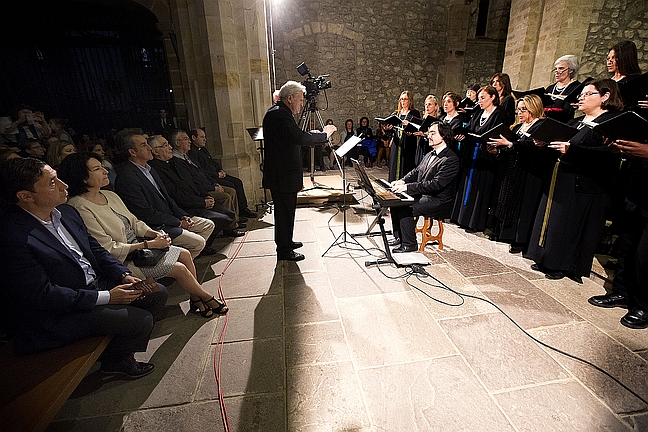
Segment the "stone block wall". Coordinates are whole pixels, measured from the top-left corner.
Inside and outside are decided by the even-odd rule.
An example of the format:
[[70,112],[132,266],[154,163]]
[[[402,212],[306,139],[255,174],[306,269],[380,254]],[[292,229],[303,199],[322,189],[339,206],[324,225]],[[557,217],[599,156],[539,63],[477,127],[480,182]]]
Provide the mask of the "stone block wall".
[[[345,119],[352,118],[356,126],[361,116],[372,118],[387,115],[396,109],[399,95],[404,89],[413,92],[415,107],[422,112],[425,95],[432,94],[439,96],[447,89],[464,93],[464,69],[462,57],[466,55],[465,42],[470,34],[458,34],[457,29],[470,29],[464,25],[457,26],[457,20],[463,24],[470,19],[471,8],[464,8],[465,1],[420,0],[366,1],[315,0],[272,6],[274,34],[277,86],[290,79],[302,81],[295,68],[304,60],[313,75],[329,74],[332,88],[318,97],[318,107],[323,110],[328,105],[328,111],[321,112],[323,119],[331,118],[341,128]],[[501,70],[503,47],[501,56],[494,51],[490,54],[481,52],[489,61],[488,70]],[[481,44],[480,49],[494,50],[494,44]],[[446,67],[447,58],[456,58],[449,71]],[[511,0],[496,0],[494,4],[508,4]],[[465,14],[462,22],[456,13]],[[448,31],[449,21],[453,26],[453,32]],[[447,82],[458,88],[446,88]],[[482,68],[483,62],[473,64]],[[371,127],[377,126],[372,119]]]
[[598,12],[598,21],[589,25],[584,51],[581,60],[581,77],[591,76],[596,77],[608,77],[605,60],[610,47],[621,40],[631,40],[637,45],[638,51],[639,64],[643,72],[648,72],[648,2],[644,0],[605,0],[603,6]]

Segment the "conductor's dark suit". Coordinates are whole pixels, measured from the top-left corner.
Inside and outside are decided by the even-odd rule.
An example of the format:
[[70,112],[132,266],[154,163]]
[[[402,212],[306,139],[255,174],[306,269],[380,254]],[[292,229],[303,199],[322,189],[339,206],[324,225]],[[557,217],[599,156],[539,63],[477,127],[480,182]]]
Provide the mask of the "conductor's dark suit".
[[400,232],[401,243],[404,246],[416,246],[415,223],[413,216],[431,216],[435,218],[446,218],[450,216],[454,199],[454,181],[459,170],[459,159],[447,145],[437,156],[432,152],[427,153],[417,167],[411,171],[402,179],[407,185],[406,193],[415,198],[416,202],[410,207],[391,207],[391,213],[394,233]]
[[323,133],[311,133],[302,131],[297,125],[290,109],[280,100],[267,110],[263,120],[263,128],[265,144],[265,158],[263,178],[263,187],[270,190],[273,198],[275,213],[275,243],[278,257],[292,253],[291,247],[297,198],[297,194],[303,187],[302,161],[301,157],[300,146],[325,142],[327,135]]
[[[2,302],[10,317],[11,328],[15,334],[15,352],[22,355],[58,347],[92,335],[113,334],[113,338],[105,352],[118,354],[145,350],[154,322],[153,316],[161,312],[166,300],[166,291],[162,285],[161,290],[129,305],[113,305],[95,306],[98,296],[96,285],[87,285],[84,271],[68,249],[36,218],[16,205],[11,207],[0,219],[3,233],[0,239],[0,259],[3,264],[2,291]],[[97,280],[102,279],[113,286],[120,284],[122,276],[128,269],[103,248],[88,232],[80,215],[73,207],[64,204],[57,207],[61,214],[61,223],[74,239],[96,274]]]

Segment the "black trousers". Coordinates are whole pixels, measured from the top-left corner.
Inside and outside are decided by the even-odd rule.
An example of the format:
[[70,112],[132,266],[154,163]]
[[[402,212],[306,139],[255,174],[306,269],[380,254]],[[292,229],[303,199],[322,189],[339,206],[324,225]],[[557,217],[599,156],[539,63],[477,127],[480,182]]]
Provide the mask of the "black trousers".
[[622,231],[617,240],[618,254],[617,252],[618,266],[613,283],[613,292],[627,296],[632,306],[638,306],[648,310],[648,219],[641,214],[641,209],[637,208],[633,212],[625,211],[621,218]]
[[401,239],[401,245],[417,247],[418,245],[415,232],[416,224],[414,217],[423,215],[415,206],[402,206],[400,207],[391,207],[390,209],[392,221],[392,229],[394,237],[397,237]]
[[160,316],[165,306],[168,294],[165,286],[158,284],[160,291],[133,302],[129,305],[105,305],[96,307],[85,315],[91,335],[104,335],[109,334],[114,336],[101,357],[101,361],[119,361],[131,353],[146,351],[148,343],[156,318]]
[[248,208],[248,204],[243,185],[242,181],[238,178],[228,175],[223,178],[219,178],[218,182],[221,186],[225,186],[230,187],[235,189],[237,196],[239,211],[241,211]]
[[292,250],[292,246],[296,207],[297,203],[297,192],[285,193],[271,189],[272,199],[273,199],[275,216],[274,215],[275,226],[274,237],[275,239],[277,255],[288,255]]

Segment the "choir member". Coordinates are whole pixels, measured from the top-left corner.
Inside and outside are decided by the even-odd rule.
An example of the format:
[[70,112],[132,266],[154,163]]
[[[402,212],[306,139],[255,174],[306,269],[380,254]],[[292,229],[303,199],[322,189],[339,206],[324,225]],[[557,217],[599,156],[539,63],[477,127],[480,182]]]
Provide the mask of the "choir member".
[[545,92],[547,96],[546,98],[547,102],[544,108],[547,116],[563,122],[567,122],[573,119],[575,108],[570,104],[564,100],[574,92],[580,90],[580,82],[574,78],[579,70],[579,62],[577,57],[573,55],[564,55],[556,60],[554,64],[553,74],[556,82],[546,88]]

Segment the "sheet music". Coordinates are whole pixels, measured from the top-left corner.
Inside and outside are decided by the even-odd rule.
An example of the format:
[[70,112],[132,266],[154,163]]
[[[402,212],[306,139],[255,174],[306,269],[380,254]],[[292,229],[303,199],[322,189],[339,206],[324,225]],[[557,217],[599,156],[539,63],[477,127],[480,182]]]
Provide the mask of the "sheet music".
[[348,153],[351,149],[361,142],[363,138],[362,138],[358,136],[354,136],[350,138],[339,147],[335,152],[337,156],[342,157]]

